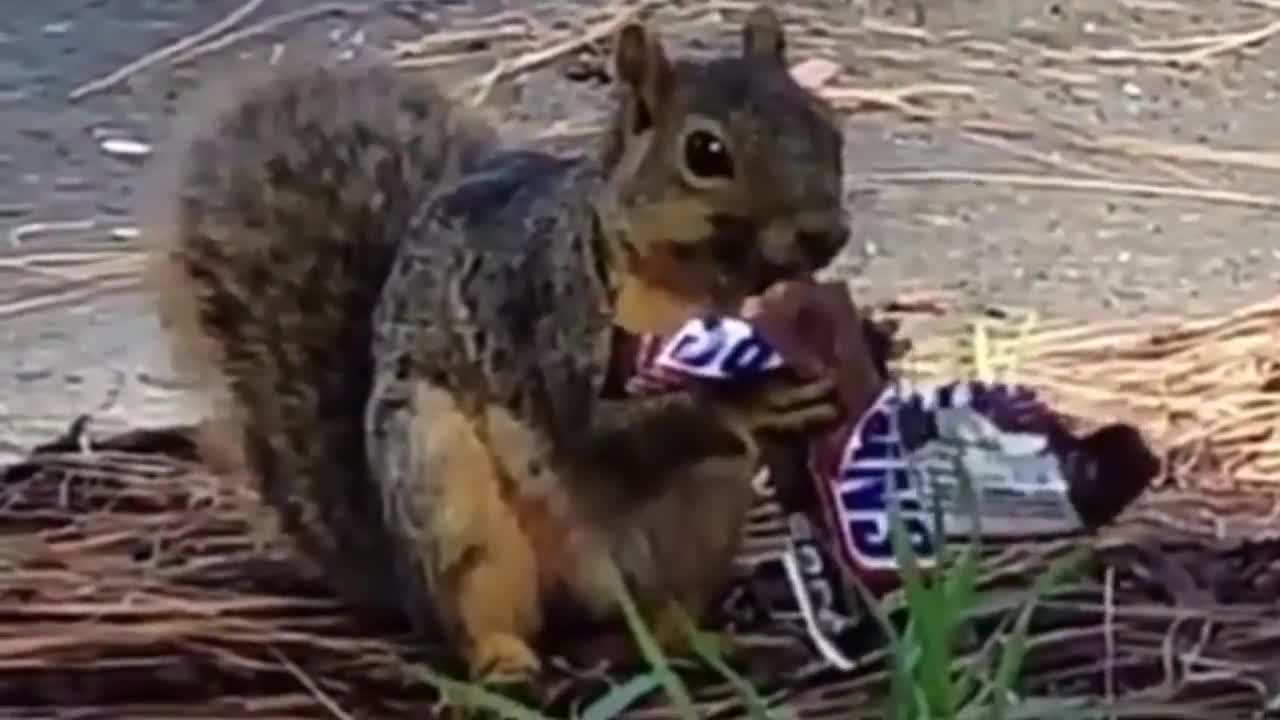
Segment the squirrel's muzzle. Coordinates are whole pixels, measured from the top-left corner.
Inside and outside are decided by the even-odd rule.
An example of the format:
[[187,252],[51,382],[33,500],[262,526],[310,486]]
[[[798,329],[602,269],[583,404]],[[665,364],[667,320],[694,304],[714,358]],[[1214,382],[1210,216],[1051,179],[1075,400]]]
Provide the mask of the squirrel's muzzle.
[[844,249],[850,234],[849,227],[843,216],[837,213],[819,212],[770,223],[760,241],[760,250],[768,264],[781,268],[789,268],[792,273],[810,274],[828,265]]
[[850,235],[849,228],[843,217],[826,212],[805,217],[790,216],[770,221],[748,216],[721,214],[712,217],[713,232],[704,246],[723,277],[731,279],[734,286],[751,293],[759,292],[778,282],[807,277],[828,265],[844,248]]
[[844,223],[817,230],[802,229],[795,232],[795,239],[799,252],[805,256],[811,266],[817,269],[825,266],[835,258],[845,246],[849,237],[849,229]]

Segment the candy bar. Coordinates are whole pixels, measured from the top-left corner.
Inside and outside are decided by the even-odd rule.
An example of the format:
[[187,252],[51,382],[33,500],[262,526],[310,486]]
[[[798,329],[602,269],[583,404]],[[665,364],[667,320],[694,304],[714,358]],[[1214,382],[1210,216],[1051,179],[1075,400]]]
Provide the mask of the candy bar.
[[829,662],[839,667],[845,664],[837,639],[862,617],[847,582],[854,576],[877,594],[899,586],[900,570],[891,540],[890,512],[895,502],[919,565],[932,568],[943,542],[968,539],[978,529],[984,539],[1041,536],[1091,530],[1111,520],[1144,490],[1159,468],[1136,428],[1115,424],[1078,439],[1030,387],[958,381],[916,386],[889,377],[886,357],[893,338],[859,316],[843,285],[794,283],[772,290],[749,317],[708,316],[691,319],[670,335],[633,337],[617,347],[626,393],[643,394],[683,387],[751,383],[784,371],[803,377],[834,376],[844,414],[844,421],[811,437],[765,444],[770,480],[761,491],[777,498],[789,527],[789,547],[772,570],[761,568],[774,585],[784,580],[793,599],[792,609]]

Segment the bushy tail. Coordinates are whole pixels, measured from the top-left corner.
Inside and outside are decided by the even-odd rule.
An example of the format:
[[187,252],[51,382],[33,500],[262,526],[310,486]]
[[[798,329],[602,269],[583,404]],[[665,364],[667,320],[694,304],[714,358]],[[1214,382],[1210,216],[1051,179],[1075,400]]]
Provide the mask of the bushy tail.
[[468,117],[432,85],[385,67],[282,69],[266,79],[230,85],[173,143],[171,158],[157,158],[141,214],[150,257],[147,276],[174,352],[175,366],[207,390],[220,432],[203,443],[209,454],[235,452],[234,460],[256,478],[265,500],[279,511],[285,528],[324,566],[347,601],[381,613],[397,608],[389,544],[381,525],[380,497],[369,480],[362,430],[363,408],[371,387],[370,320],[401,229],[414,208],[444,177],[475,163],[496,143],[489,126]]

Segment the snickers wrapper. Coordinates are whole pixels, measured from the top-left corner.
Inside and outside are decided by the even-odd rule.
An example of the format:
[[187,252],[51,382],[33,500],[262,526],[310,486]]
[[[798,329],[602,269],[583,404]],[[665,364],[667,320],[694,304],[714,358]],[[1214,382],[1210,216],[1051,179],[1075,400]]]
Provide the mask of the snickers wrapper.
[[1090,531],[1112,520],[1147,488],[1160,466],[1136,428],[1115,423],[1078,439],[1029,386],[968,381],[911,384],[889,377],[887,354],[892,339],[877,325],[863,320],[841,284],[791,283],[769,292],[750,317],[706,316],[691,319],[669,336],[639,336],[620,346],[624,393],[642,394],[692,386],[752,383],[781,372],[797,377],[834,377],[844,420],[809,437],[773,437],[764,443],[768,480],[757,485],[762,498],[779,504],[788,529],[787,547],[771,567],[758,567],[759,594],[776,620],[802,623],[814,645],[833,666],[851,666],[840,650],[840,638],[857,626],[863,616],[850,583],[856,579],[877,595],[898,588],[902,575],[892,541],[890,514],[895,504],[918,564],[927,570],[935,565],[945,542],[969,540],[977,532],[984,539],[1032,538]]

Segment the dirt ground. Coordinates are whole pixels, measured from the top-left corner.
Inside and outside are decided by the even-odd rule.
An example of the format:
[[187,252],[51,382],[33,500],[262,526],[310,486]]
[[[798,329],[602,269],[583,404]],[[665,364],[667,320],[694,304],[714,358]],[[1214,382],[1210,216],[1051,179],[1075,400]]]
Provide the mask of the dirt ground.
[[[886,298],[905,288],[943,289],[960,305],[1012,304],[1087,320],[1144,312],[1212,313],[1273,295],[1280,272],[1280,245],[1275,244],[1280,195],[1274,188],[1280,153],[1269,127],[1280,89],[1280,2],[1269,0],[923,0],[917,3],[791,0],[791,58],[826,58],[843,68],[827,89],[852,108],[846,132],[851,197],[873,189],[874,199],[853,204],[859,236],[833,271],[850,278],[868,299]],[[138,255],[131,233],[137,161],[103,151],[107,138],[161,142],[174,114],[203,79],[306,47],[344,54],[374,53],[438,30],[470,30],[474,39],[436,45],[429,63],[458,78],[591,25],[614,11],[600,3],[427,0],[351,4],[272,0],[233,27],[296,11],[312,15],[221,47],[196,46],[199,58],[159,61],[116,84],[71,102],[72,89],[202,29],[243,5],[244,0],[122,2],[44,0],[0,21],[0,463],[62,428],[80,412],[98,412],[100,426],[162,422],[192,413],[166,364],[152,314],[136,293]],[[512,122],[512,133],[579,142],[602,111],[603,88],[592,81],[574,82],[602,60],[597,54],[576,51],[497,86],[488,106]],[[731,23],[741,3],[663,2],[677,53],[733,41]],[[894,94],[903,102],[856,103]]]

